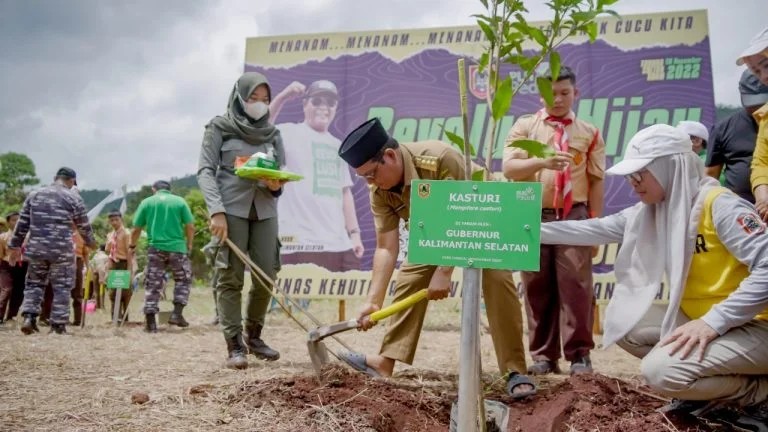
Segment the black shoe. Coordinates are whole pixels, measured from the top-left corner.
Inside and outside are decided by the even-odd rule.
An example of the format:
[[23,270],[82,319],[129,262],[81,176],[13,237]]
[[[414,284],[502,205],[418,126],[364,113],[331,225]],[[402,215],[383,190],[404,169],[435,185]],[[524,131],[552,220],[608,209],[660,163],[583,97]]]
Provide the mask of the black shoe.
[[24,319],[21,328],[22,333],[26,335],[32,334],[34,332],[39,332],[39,328],[38,328],[36,319],[38,315],[26,313],[23,315]]
[[178,303],[174,303],[174,310],[171,315],[168,321],[168,325],[175,325],[182,328],[190,326],[189,324],[184,318],[182,314],[183,308],[186,306]]
[[710,406],[715,407],[710,401],[702,400],[694,400],[672,399],[670,403],[656,410],[661,413],[667,413],[677,415],[690,415],[698,417],[702,415],[707,411],[709,411]]
[[248,362],[246,356],[247,350],[242,341],[242,335],[239,334],[227,339],[228,359],[226,363],[226,367],[232,369],[246,369],[248,366]]
[[263,360],[272,361],[279,359],[280,355],[279,353],[268,346],[260,337],[263,326],[261,325],[254,325],[250,326],[246,326],[245,342],[247,346],[249,353]]
[[570,375],[588,374],[592,374],[593,370],[591,362],[589,356],[584,356],[580,358],[571,362],[570,371]]
[[50,329],[49,333],[53,333],[61,335],[67,334],[66,328],[66,324],[60,324],[52,323]]
[[145,332],[150,333],[157,333],[157,325],[156,321],[155,314],[145,314]]
[[731,424],[745,430],[755,432],[768,432],[768,402],[764,402],[759,404],[745,407],[743,409],[743,413],[730,423]]

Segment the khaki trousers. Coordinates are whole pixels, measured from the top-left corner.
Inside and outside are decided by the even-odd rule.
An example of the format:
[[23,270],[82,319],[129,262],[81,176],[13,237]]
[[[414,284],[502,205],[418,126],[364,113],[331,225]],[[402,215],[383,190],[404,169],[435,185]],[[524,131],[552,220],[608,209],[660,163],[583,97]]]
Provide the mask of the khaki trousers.
[[[511,271],[485,269],[483,273],[482,287],[491,334],[496,354],[499,369],[502,374],[509,372],[526,373],[524,345],[522,339],[522,309]],[[426,313],[428,302],[423,301],[406,310],[392,316],[389,321],[380,352],[382,356],[408,364],[412,364]],[[401,300],[423,288],[427,288],[436,268],[432,265],[404,264],[400,268],[396,281],[394,301]]]
[[[650,387],[668,397],[689,400],[723,400],[743,406],[756,404],[768,399],[768,321],[753,320],[742,326],[734,328],[710,343],[706,348],[703,361],[699,361],[696,351],[685,360],[681,360],[678,354],[670,356],[669,346],[661,347],[657,345],[660,339],[659,322],[652,318],[654,314],[658,319],[658,312],[650,311],[642,321],[618,344],[623,347],[628,346],[637,353],[642,353],[641,341],[645,342],[645,349],[652,348],[643,358],[641,365],[641,374]],[[650,336],[655,333],[655,338]]]

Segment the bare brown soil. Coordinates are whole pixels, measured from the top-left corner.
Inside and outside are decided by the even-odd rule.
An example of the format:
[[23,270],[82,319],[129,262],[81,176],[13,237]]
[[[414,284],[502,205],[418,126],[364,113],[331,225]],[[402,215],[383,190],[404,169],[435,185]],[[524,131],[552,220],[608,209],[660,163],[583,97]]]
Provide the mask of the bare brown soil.
[[[193,326],[184,330],[163,325],[157,335],[144,334],[138,322],[121,329],[113,329],[101,311],[89,316],[86,329],[71,329],[71,336],[48,335],[45,327],[40,334],[23,337],[16,322],[0,326],[0,430],[27,431],[246,431],[448,431],[451,405],[456,399],[459,334],[455,327],[460,318],[456,306],[444,302],[431,307],[413,367],[399,367],[392,379],[371,379],[337,363],[326,367],[322,384],[313,373],[306,348],[306,334],[282,314],[270,314],[264,336],[268,343],[281,352],[281,359],[270,364],[250,358],[249,368],[243,372],[224,369],[225,345],[218,328],[206,324],[212,314],[207,292],[197,289],[187,315]],[[503,382],[496,371],[490,335],[483,334],[481,345],[484,396],[509,405],[509,431],[539,432],[556,431],[645,431],[716,431],[718,427],[687,419],[668,418],[654,411],[665,403],[665,399],[651,393],[635,376],[639,362],[617,349],[595,350],[592,356],[598,375],[572,378],[559,374],[538,379],[539,395],[517,402],[504,394]],[[381,326],[366,333],[350,332],[341,335],[349,345],[364,352],[376,352],[384,331]],[[337,320],[335,303],[312,302],[313,310],[325,323]],[[130,305],[133,319],[140,317],[139,303]],[[347,305],[350,314],[356,305]]]

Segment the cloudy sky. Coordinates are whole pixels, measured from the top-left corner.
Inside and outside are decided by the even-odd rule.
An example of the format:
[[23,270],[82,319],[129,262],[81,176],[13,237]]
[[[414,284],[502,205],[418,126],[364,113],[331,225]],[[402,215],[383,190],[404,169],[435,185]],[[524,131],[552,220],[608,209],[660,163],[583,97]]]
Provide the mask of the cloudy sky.
[[[129,2],[113,0],[0,0],[0,153],[10,151],[23,152],[32,158],[42,179],[50,179],[59,165],[75,167],[82,189],[110,189],[125,183],[132,189],[160,178],[179,177],[195,172],[204,123],[224,110],[229,89],[242,71],[246,37],[300,33],[445,26],[474,24],[471,14],[482,12],[479,0],[161,0],[136,0]],[[645,0],[621,0],[614,9],[623,14],[708,8],[715,83],[715,98],[718,103],[739,104],[735,86],[741,71],[733,61],[753,35],[766,25],[764,0],[667,0],[660,2]],[[532,19],[547,19],[543,0],[527,0]]]

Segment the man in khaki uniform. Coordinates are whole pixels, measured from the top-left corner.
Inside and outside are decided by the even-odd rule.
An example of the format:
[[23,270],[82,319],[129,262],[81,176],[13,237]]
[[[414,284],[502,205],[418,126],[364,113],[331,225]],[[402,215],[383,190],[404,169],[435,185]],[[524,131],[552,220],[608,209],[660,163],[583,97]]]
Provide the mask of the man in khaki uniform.
[[[389,136],[377,118],[364,123],[346,137],[339,150],[340,157],[356,170],[358,176],[365,178],[370,186],[371,211],[374,217],[377,243],[373,263],[373,274],[367,302],[361,307],[358,320],[363,331],[373,326],[366,317],[382,306],[399,251],[399,219],[407,221],[410,215],[410,182],[416,179],[445,180],[466,178],[463,156],[450,146],[439,141],[428,141],[400,144]],[[507,390],[514,398],[521,398],[535,393],[535,388],[529,378],[523,374],[526,366],[522,338],[522,311],[511,271],[483,270],[483,293],[500,372],[507,375]],[[379,355],[366,355],[359,353],[345,353],[342,357],[351,366],[372,376],[391,376],[396,361],[412,364],[428,302],[420,302],[411,308],[391,316]],[[428,288],[428,299],[437,300],[448,297],[453,268],[403,263],[397,276],[394,301],[401,300],[421,289]]]
[[[553,106],[546,106],[535,114],[522,117],[513,125],[507,137],[503,163],[503,172],[506,178],[516,181],[533,181],[542,183],[542,223],[557,220],[581,220],[602,215],[604,190],[603,181],[605,166],[605,145],[597,127],[576,118],[571,108],[578,94],[575,75],[570,68],[563,66],[557,80],[552,83],[554,97]],[[533,374],[545,374],[559,371],[558,362],[562,350],[566,360],[571,361],[570,374],[593,372],[589,355],[594,346],[592,334],[594,297],[591,260],[592,248],[588,246],[554,245],[542,245],[540,272],[521,272],[525,290],[529,335],[529,346],[534,362],[527,371]],[[557,155],[542,159],[529,156],[526,151],[512,146],[516,140],[535,140],[553,146]]]

